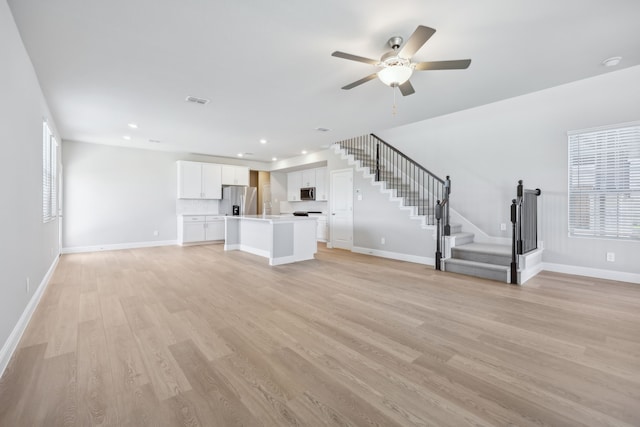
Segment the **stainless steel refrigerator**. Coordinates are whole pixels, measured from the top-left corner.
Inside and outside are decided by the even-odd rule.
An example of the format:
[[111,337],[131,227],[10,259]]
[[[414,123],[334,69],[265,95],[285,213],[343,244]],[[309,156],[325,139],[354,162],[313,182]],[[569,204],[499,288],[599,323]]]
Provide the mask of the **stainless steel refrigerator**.
[[222,199],[220,202],[219,213],[222,215],[257,215],[257,189],[254,187],[232,186],[223,187],[223,194]]

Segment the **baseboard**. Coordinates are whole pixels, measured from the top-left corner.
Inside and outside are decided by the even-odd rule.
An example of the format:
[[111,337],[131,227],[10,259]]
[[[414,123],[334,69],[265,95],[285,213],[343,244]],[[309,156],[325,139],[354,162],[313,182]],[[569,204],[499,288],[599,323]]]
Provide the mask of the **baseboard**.
[[545,262],[542,269],[548,271],[591,277],[609,280],[629,282],[632,283],[640,284],[640,274],[592,268],[561,264],[558,264]]
[[58,263],[59,257],[57,256],[53,262],[29,301],[18,321],[8,338],[0,350],[0,376],[1,378],[11,359],[30,320],[41,298]]
[[543,271],[544,267],[542,263],[539,263],[532,267],[526,268],[522,271],[519,273],[520,285],[524,284],[530,279],[535,276],[542,271]]
[[62,249],[61,253],[66,254],[90,252],[129,249],[165,246],[178,245],[177,240],[166,240],[164,241],[158,241],[138,242],[117,244],[113,244],[90,246],[67,247]]
[[430,265],[432,266],[436,264],[434,258],[424,257],[413,255],[380,250],[361,247],[353,247],[352,252],[397,260],[411,262],[421,264]]

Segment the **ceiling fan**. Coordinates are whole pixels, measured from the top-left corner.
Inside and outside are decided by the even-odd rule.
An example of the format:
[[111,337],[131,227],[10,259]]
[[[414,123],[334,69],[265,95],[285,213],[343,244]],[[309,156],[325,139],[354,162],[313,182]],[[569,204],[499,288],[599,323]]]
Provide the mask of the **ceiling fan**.
[[370,64],[380,68],[377,72],[363,78],[343,87],[344,90],[349,90],[378,77],[383,83],[391,87],[398,87],[403,96],[412,95],[415,91],[409,80],[414,70],[422,71],[427,70],[467,69],[471,63],[471,59],[442,61],[416,62],[411,62],[412,56],[426,43],[436,30],[432,28],[420,25],[409,38],[406,43],[402,46],[403,41],[402,37],[396,36],[389,39],[388,43],[392,50],[382,55],[380,61],[338,51],[333,52],[332,56]]

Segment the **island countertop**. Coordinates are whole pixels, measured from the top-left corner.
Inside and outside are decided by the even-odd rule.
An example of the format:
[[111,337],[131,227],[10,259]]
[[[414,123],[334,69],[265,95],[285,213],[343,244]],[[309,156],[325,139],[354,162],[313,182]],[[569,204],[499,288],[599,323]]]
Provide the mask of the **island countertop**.
[[282,223],[315,220],[318,218],[309,216],[277,215],[243,215],[239,216],[227,216],[223,218],[234,220],[244,220],[267,221],[273,223]]

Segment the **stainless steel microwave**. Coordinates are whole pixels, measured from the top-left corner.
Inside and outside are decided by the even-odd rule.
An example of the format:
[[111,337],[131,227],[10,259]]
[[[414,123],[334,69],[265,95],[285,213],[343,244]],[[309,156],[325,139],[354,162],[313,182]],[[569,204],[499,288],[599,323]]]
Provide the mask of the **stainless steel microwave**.
[[306,188],[301,188],[300,191],[300,200],[316,200],[315,197],[315,187],[308,187]]

